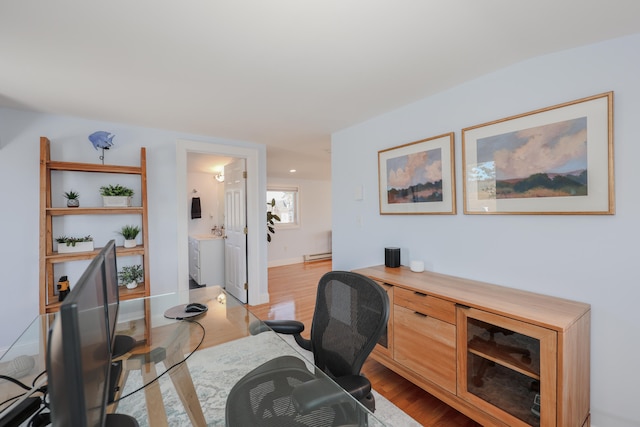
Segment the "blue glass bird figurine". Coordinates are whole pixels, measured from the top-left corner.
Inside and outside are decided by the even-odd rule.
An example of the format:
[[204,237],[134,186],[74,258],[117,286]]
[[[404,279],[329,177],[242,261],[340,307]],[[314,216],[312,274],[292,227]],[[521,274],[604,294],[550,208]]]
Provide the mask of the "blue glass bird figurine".
[[104,165],[104,150],[108,150],[113,144],[113,139],[115,135],[105,131],[97,131],[88,136],[88,138],[96,150],[102,149],[102,155],[99,157]]

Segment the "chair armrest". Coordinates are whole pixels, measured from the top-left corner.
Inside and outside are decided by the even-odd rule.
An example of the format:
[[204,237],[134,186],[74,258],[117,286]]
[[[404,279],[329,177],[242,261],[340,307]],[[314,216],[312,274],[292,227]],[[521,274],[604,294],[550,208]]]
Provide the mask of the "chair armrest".
[[254,321],[250,323],[249,327],[249,331],[251,335],[257,335],[263,332],[266,332],[271,330],[270,328],[261,321]]
[[319,378],[305,382],[294,387],[292,394],[292,399],[297,410],[302,414],[306,414],[325,406],[336,404],[342,402],[349,401],[350,399],[343,389],[337,386],[334,382],[327,378]]
[[272,330],[277,333],[288,334],[300,334],[304,329],[304,324],[301,322],[293,320],[267,320],[265,321],[255,321],[250,324],[249,328],[252,335],[256,335],[260,333]]
[[249,327],[251,335],[255,335],[267,331],[272,330],[277,333],[291,335],[293,335],[295,340],[299,346],[308,351],[312,351],[311,340],[303,338],[300,333],[304,331],[304,325],[302,322],[294,320],[267,320],[261,321],[252,322]]
[[311,340],[303,338],[301,335],[305,328],[303,323],[299,321],[293,320],[268,320],[263,322],[277,333],[293,335],[296,342],[299,346],[308,351],[312,351],[312,347]]
[[304,325],[302,322],[294,320],[267,320],[263,322],[277,333],[292,335],[299,334],[304,331]]
[[361,375],[348,375],[346,376],[338,377],[333,380],[338,384],[346,391],[352,396],[359,401],[368,395],[371,391],[371,384],[369,380],[365,377]]

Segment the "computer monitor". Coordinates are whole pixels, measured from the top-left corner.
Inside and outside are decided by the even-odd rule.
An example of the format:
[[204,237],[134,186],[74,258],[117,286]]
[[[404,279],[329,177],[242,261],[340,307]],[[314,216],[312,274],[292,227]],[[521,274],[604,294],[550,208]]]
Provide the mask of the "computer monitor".
[[119,293],[117,269],[117,261],[115,241],[111,240],[105,246],[102,251],[104,258],[104,267],[105,273],[104,288],[106,305],[105,305],[111,349],[111,354],[112,362],[111,366],[108,399],[108,405],[115,400],[120,380],[123,370],[123,365],[122,360],[116,360],[130,351],[135,346],[136,341],[133,337],[126,335],[116,335],[117,318],[119,309]]
[[50,399],[51,417],[54,426],[103,427],[105,423],[109,379],[111,363],[111,339],[108,326],[107,307],[105,297],[105,247],[91,262],[62,304],[49,335],[47,358],[48,390]]
[[115,332],[117,321],[119,302],[119,290],[118,285],[116,247],[114,240],[110,240],[104,247],[101,252],[104,257],[105,280],[104,285],[105,297],[107,305],[108,327],[111,344],[113,349],[115,337]]

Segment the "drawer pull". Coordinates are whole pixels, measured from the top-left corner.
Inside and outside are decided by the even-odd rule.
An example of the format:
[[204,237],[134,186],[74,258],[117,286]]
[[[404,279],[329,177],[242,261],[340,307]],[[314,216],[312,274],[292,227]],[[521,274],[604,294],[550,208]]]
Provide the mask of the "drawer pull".
[[414,295],[422,297],[426,297],[428,295],[420,292],[414,291]]
[[428,318],[428,315],[415,311],[414,310],[414,314],[418,315],[418,316],[426,318],[427,316]]

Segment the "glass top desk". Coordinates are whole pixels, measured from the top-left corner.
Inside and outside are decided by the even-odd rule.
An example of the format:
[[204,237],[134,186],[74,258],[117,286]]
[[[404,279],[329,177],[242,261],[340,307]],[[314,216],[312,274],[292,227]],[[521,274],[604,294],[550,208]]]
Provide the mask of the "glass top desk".
[[[215,285],[182,293],[168,294],[120,302],[116,334],[134,337],[137,345],[118,360],[122,369],[116,401],[108,410],[131,415],[143,426],[224,426],[226,401],[231,388],[251,370],[278,356],[290,355],[305,361],[310,372],[314,372],[312,362],[284,339],[270,330],[252,336],[251,330],[259,321],[245,306]],[[30,385],[45,368],[46,335],[55,315],[48,314],[38,317],[3,356],[0,360],[0,367],[26,355],[33,358],[34,368],[19,380]],[[363,413],[369,426],[381,426],[385,425],[322,373],[315,372],[316,377],[323,379],[324,387],[328,384],[332,394],[337,393],[357,411]],[[208,306],[207,312],[185,320],[168,319],[164,315],[167,309],[197,301]],[[0,402],[24,391],[17,386],[3,381],[0,385]],[[38,381],[46,382],[45,374]]]

